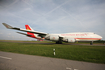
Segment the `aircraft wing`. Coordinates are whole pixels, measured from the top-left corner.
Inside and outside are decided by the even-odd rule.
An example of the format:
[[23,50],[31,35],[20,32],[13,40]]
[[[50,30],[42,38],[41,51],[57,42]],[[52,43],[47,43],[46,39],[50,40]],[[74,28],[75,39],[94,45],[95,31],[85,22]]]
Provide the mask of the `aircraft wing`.
[[40,36],[43,35],[47,35],[47,33],[40,32],[34,31],[32,31],[28,30],[15,27],[13,27],[5,23],[2,23],[5,27],[9,29],[13,29],[21,31],[28,32],[36,34],[39,34]]

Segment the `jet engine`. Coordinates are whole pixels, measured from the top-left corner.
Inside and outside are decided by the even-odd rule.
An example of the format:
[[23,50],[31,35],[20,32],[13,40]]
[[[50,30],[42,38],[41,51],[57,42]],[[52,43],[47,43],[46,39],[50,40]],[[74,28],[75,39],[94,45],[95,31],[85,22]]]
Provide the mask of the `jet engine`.
[[48,40],[55,41],[59,41],[59,36],[57,35],[49,35],[45,36],[45,39]]
[[68,38],[67,41],[70,42],[75,42],[75,39],[73,38]]
[[75,42],[75,39],[73,38],[65,38],[67,37],[63,38],[63,41],[66,42]]

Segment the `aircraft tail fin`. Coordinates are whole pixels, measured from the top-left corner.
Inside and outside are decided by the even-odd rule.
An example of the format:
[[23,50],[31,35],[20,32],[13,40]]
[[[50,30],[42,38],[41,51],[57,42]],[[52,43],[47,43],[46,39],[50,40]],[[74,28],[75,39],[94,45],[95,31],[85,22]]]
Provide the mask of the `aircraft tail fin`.
[[29,25],[25,25],[26,29],[29,30],[34,31]]
[[[32,31],[34,31],[29,25],[25,25],[26,29]],[[36,38],[35,34],[33,33],[27,32],[28,35],[32,35],[29,37],[33,37]]]

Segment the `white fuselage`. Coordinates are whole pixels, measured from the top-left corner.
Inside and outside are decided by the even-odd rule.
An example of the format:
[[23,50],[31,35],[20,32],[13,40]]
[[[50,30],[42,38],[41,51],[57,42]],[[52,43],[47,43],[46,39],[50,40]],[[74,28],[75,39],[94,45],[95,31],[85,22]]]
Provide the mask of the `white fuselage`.
[[52,34],[55,35],[59,35],[59,36],[67,39],[72,38],[76,40],[74,41],[95,41],[103,39],[102,38],[102,37],[94,33],[90,32],[77,32],[75,33],[70,33],[58,34]]

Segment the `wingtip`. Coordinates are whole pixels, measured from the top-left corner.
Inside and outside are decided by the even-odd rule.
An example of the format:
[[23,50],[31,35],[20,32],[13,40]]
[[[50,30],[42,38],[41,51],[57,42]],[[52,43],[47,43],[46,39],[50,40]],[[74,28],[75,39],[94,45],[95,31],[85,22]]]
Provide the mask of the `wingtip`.
[[2,23],[4,25],[7,23]]
[[5,23],[1,23],[7,28],[12,29],[13,27]]

